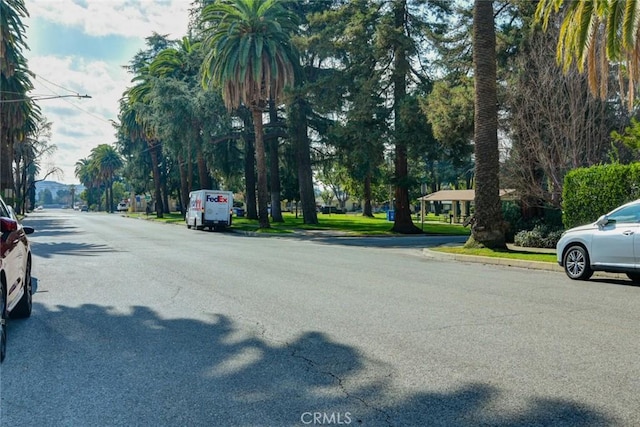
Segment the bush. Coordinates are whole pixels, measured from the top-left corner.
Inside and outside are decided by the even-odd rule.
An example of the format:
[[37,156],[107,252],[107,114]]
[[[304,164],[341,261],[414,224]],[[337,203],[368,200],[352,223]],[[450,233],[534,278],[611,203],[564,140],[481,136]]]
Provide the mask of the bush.
[[510,225],[506,232],[505,236],[506,242],[514,242],[515,235],[518,225],[522,220],[521,210],[520,206],[516,202],[509,201],[502,203],[502,211],[503,219]]
[[516,243],[515,238],[516,234],[526,231],[530,231],[537,227],[543,231],[543,237],[552,232],[563,229],[562,218],[562,211],[550,206],[540,206],[529,214],[538,215],[525,218],[522,215],[522,209],[517,202],[510,201],[503,203],[502,208],[503,218],[510,225],[505,236],[507,242],[511,242]]
[[557,243],[560,238],[563,231],[559,229],[556,229],[544,224],[538,224],[531,230],[524,230],[517,233],[514,238],[514,245],[525,247],[546,248],[555,248]]
[[563,189],[563,221],[566,228],[588,223],[595,221],[598,217],[625,203],[638,198],[640,193],[638,185],[640,181],[640,163],[630,164],[631,165],[610,164],[576,169],[569,172],[565,177]]

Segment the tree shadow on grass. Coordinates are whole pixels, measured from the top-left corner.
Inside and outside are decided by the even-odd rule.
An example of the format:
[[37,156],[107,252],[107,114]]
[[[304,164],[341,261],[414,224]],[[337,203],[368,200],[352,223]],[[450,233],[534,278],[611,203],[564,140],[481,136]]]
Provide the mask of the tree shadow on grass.
[[147,307],[133,307],[129,314],[98,305],[48,307],[35,303],[33,317],[29,320],[9,322],[8,357],[2,367],[1,425],[14,426],[284,426],[331,424],[378,426],[474,426],[478,425],[511,426],[547,425],[552,426],[600,425],[612,423],[605,415],[576,403],[556,400],[535,400],[519,412],[505,411],[496,401],[503,391],[485,384],[470,383],[446,393],[422,392],[400,398],[391,383],[388,367],[366,358],[354,348],[334,341],[321,332],[308,332],[287,343],[268,340],[261,325],[234,322],[224,315],[213,315],[209,321],[163,318]]

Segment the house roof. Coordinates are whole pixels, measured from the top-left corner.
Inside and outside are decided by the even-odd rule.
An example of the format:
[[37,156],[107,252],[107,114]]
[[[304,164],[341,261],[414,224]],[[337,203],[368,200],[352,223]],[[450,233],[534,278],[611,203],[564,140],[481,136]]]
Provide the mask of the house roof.
[[[442,190],[420,197],[419,200],[432,201],[474,201],[475,196],[475,192],[472,188],[467,190]],[[504,199],[512,199],[515,195],[515,190],[511,189],[500,189],[500,197]]]

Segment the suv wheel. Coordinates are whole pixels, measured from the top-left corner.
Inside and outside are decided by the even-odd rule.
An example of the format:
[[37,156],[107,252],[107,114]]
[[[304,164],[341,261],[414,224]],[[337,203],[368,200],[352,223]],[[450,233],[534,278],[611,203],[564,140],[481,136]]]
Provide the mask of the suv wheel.
[[587,280],[592,276],[593,272],[590,266],[589,258],[586,250],[581,246],[571,246],[566,252],[564,256],[564,270],[568,277],[574,280]]

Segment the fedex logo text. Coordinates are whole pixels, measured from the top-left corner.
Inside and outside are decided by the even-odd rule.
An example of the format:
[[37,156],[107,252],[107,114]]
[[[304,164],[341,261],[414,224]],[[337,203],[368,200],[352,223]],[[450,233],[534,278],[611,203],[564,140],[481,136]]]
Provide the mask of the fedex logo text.
[[225,196],[219,195],[215,196],[215,197],[211,195],[207,195],[206,198],[207,202],[223,203],[227,203],[228,201],[228,197],[223,197]]

